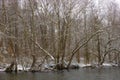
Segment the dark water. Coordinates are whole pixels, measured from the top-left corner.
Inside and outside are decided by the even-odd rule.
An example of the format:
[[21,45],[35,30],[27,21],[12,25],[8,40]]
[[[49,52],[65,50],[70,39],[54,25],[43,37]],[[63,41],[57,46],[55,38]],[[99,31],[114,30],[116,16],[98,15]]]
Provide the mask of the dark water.
[[14,73],[8,73],[0,72],[0,80],[120,80],[120,68],[105,68],[101,69],[86,69],[72,70],[68,71],[52,72],[38,72],[34,73],[28,72],[20,72],[16,74]]

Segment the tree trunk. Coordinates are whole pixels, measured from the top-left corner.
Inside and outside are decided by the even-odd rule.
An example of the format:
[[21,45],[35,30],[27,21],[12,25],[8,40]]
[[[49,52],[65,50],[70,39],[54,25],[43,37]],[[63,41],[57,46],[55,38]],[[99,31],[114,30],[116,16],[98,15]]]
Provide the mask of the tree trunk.
[[36,59],[35,55],[32,55],[32,57],[33,61],[31,66],[30,71],[34,71],[34,70]]
[[12,72],[13,71],[14,63],[13,61],[10,65],[10,66],[7,67],[5,71],[6,72]]

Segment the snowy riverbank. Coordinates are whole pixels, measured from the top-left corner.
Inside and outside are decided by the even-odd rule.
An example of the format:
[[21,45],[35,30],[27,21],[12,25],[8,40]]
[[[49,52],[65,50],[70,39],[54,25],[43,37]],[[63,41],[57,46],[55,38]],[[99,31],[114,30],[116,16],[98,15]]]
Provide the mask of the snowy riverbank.
[[[118,65],[117,64],[109,63],[103,63],[103,65],[99,66],[96,64],[90,64],[78,63],[80,64],[76,63],[72,63],[71,65],[72,67],[83,68],[92,68],[105,67],[118,67]],[[16,66],[18,67],[18,71],[29,71],[30,67],[24,67],[21,65]],[[55,67],[54,66],[54,64],[50,64],[48,65],[44,65],[42,71],[46,70],[50,70],[48,69],[52,70],[51,66]],[[7,65],[4,65],[4,67],[0,67],[0,72],[4,72],[6,68],[9,64],[5,64]],[[72,68],[71,67],[71,69],[72,69]]]

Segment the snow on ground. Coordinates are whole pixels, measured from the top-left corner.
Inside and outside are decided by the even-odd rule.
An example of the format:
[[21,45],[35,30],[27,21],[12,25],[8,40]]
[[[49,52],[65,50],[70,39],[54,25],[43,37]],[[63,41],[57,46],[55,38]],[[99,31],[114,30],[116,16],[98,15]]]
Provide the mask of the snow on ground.
[[119,66],[117,64],[109,63],[103,63],[103,66],[110,67],[115,66]]
[[80,67],[92,66],[90,65],[92,64],[87,64],[82,63],[78,64],[79,66]]
[[3,69],[0,69],[0,73],[1,72],[5,71],[5,68],[1,68]]
[[[82,68],[84,67],[91,66],[97,66],[97,64],[90,64],[78,63],[73,63],[70,65],[77,65]],[[106,67],[119,66],[117,64],[109,63],[103,63],[102,67],[103,66]],[[21,65],[17,65],[19,71],[20,70],[24,70],[27,71],[31,68],[29,67],[26,68]],[[44,64],[43,67],[46,68],[50,68],[50,66],[54,66],[56,64]],[[0,72],[5,71],[5,70],[7,66],[11,65],[9,64],[5,64],[6,67],[4,67],[0,67]],[[23,68],[24,68],[25,69],[23,69]]]
[[23,70],[23,69],[22,65],[17,65],[18,69],[19,70]]
[[19,70],[23,70],[27,71],[31,68],[29,67],[26,68],[21,65],[17,65],[18,69]]
[[[97,67],[99,65],[95,64],[90,64],[78,63],[74,63],[71,65],[78,65],[79,67],[83,67],[92,66],[96,66]],[[117,64],[109,63],[103,63],[103,65],[101,66],[107,67],[118,66]]]
[[109,63],[103,63],[103,66],[108,66],[108,67],[113,65]]

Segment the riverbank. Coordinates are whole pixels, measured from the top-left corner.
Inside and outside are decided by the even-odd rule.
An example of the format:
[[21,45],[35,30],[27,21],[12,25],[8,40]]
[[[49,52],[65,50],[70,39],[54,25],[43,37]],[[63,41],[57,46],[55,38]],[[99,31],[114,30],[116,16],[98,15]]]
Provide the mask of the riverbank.
[[[76,63],[72,63],[70,67],[70,69],[74,69],[85,68],[91,68],[92,69],[97,68],[110,67],[120,67],[116,64],[110,63],[103,63],[103,65],[100,65],[100,66],[96,64],[90,64],[78,63],[80,64]],[[22,71],[29,72],[35,72],[44,71],[42,72],[47,71],[58,71],[54,68],[55,66],[55,64],[48,64],[50,65],[47,64],[45,65],[39,70],[35,69],[37,70],[33,70],[31,71],[30,68],[31,67],[24,67],[21,65],[17,65],[18,71]],[[0,67],[0,72],[5,72],[6,67],[10,65],[11,64],[4,64],[4,67],[3,65],[1,66]]]

